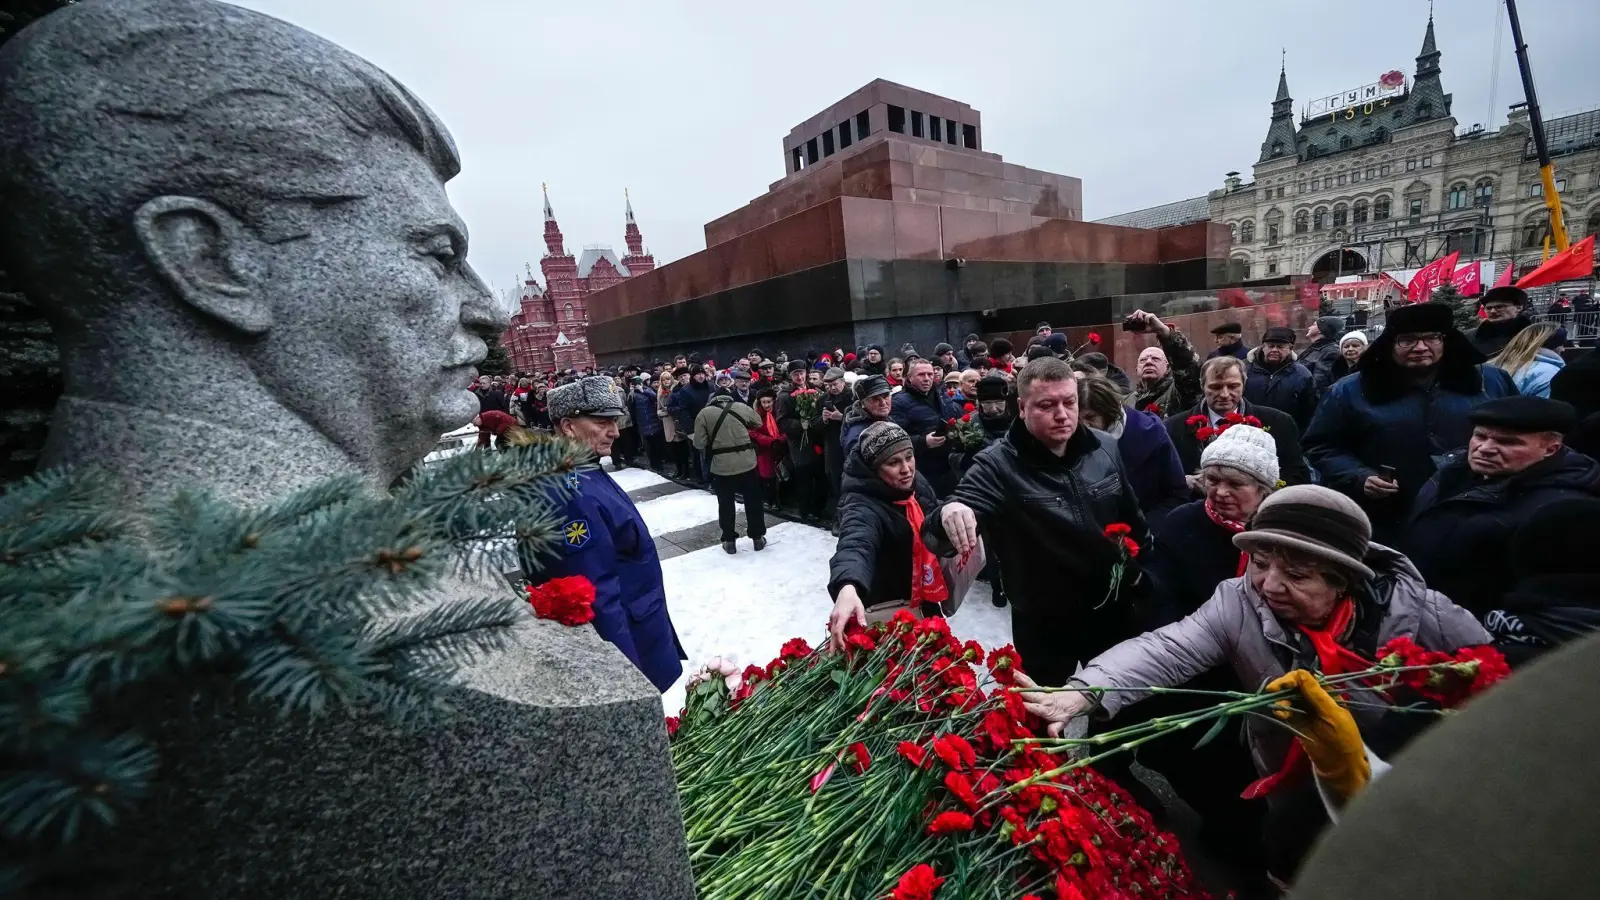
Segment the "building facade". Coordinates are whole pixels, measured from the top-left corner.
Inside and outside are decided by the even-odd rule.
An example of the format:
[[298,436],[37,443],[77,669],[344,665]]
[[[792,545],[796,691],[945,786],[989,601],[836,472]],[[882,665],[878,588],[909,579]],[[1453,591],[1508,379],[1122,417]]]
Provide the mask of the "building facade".
[[[1281,71],[1267,132],[1250,184],[1231,172],[1223,186],[1206,197],[1210,220],[1228,225],[1233,234],[1235,269],[1244,280],[1303,274],[1324,282],[1345,275],[1414,269],[1457,250],[1463,260],[1514,262],[1520,272],[1539,264],[1549,226],[1526,108],[1514,106],[1506,126],[1490,132],[1479,126],[1462,129],[1451,112],[1451,95],[1445,92],[1431,15],[1411,79],[1392,71],[1365,87],[1310,102],[1296,116],[1285,71]],[[1574,241],[1600,230],[1600,109],[1547,120],[1544,125],[1554,159],[1565,222]]]
[[601,244],[586,245],[578,258],[566,252],[563,238],[546,190],[543,204],[545,253],[540,263],[545,285],[542,289],[528,266],[522,286],[515,299],[517,308],[501,341],[512,360],[514,371],[538,373],[595,366],[595,361],[588,342],[588,296],[656,268],[654,258],[644,250],[642,237],[629,198],[625,197],[625,243],[629,253],[619,259],[610,246]]

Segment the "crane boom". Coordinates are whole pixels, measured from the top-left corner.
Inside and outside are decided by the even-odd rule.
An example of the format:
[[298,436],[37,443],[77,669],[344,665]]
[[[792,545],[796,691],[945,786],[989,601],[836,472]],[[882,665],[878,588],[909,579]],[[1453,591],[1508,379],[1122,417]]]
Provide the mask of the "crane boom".
[[1550,233],[1558,252],[1567,250],[1569,244],[1569,236],[1565,225],[1559,196],[1556,187],[1553,169],[1525,42],[1522,33],[1515,0],[1505,0],[1512,35],[1537,155],[1545,205],[1549,213]]

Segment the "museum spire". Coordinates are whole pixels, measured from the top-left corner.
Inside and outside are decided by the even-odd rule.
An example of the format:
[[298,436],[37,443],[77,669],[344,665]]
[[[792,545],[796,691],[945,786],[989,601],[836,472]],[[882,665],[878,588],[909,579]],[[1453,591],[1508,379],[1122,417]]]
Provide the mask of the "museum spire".
[[1262,145],[1262,150],[1259,162],[1265,162],[1276,157],[1296,155],[1296,133],[1293,118],[1293,102],[1288,89],[1286,73],[1286,64],[1281,62],[1278,85],[1271,107],[1272,111],[1268,134]]

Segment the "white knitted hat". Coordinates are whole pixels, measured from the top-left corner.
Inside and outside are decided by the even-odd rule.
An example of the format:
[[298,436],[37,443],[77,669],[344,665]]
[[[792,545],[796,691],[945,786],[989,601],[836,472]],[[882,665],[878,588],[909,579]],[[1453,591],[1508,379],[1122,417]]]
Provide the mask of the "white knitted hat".
[[1279,479],[1279,465],[1276,446],[1271,436],[1261,428],[1238,423],[1227,428],[1206,447],[1201,456],[1201,466],[1222,465],[1237,469],[1251,476],[1269,488],[1275,488]]
[[1340,342],[1341,347],[1346,342],[1353,341],[1357,341],[1364,347],[1369,344],[1369,339],[1365,332],[1359,329],[1348,332],[1341,337]]

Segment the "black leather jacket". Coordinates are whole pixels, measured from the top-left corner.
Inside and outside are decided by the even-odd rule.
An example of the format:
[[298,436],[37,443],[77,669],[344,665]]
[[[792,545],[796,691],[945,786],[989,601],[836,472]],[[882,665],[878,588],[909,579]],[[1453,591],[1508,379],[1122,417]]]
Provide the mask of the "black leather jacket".
[[[1149,529],[1125,475],[1115,439],[1106,433],[1079,426],[1061,457],[1055,456],[1030,434],[1019,417],[1001,440],[974,456],[950,499],[961,502],[975,510],[987,553],[1000,564],[1007,593],[1017,613],[1052,619],[1091,610],[1105,599],[1111,568],[1121,554],[1103,534],[1106,525],[1128,523],[1141,547],[1150,547]],[[937,511],[926,516],[922,534],[929,548],[941,555],[954,554]],[[1125,587],[1137,578],[1136,563],[1124,578]]]

